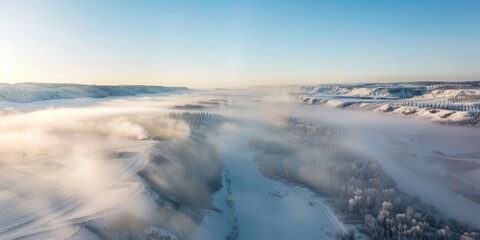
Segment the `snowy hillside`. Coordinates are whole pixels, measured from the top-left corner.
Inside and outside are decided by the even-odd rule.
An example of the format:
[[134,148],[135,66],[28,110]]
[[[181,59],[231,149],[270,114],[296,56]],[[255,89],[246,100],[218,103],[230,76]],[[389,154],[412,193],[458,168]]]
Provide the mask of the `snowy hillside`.
[[115,96],[129,96],[141,94],[153,94],[183,90],[188,89],[183,87],[141,86],[143,85],[108,86],[84,85],[78,84],[60,84],[38,83],[20,83],[16,84],[0,84],[0,101],[4,101],[17,102],[21,103],[38,101],[60,99],[87,98],[99,98]]
[[397,83],[353,84],[346,85],[342,84],[334,84],[310,86],[302,86],[293,91],[300,101],[306,104],[323,104],[331,107],[344,108],[352,108],[397,114],[431,120],[436,122],[460,124],[478,125],[480,121],[480,82],[475,81],[473,82],[431,82]]
[[425,87],[421,86],[408,85],[382,84],[359,84],[355,85],[330,85],[308,86],[302,86],[295,92],[300,93],[319,94],[342,95],[351,97],[368,98],[406,98],[415,96],[423,94],[427,91]]

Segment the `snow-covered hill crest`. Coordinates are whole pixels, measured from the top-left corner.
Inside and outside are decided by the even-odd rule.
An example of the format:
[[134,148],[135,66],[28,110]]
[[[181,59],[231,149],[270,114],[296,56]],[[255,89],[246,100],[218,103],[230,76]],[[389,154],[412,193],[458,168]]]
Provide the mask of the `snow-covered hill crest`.
[[70,84],[33,83],[19,83],[17,84],[0,84],[0,101],[5,101],[21,103],[49,100],[62,99],[87,98],[98,98],[118,96],[131,96],[141,94],[156,94],[160,93],[187,90],[185,87],[169,87],[155,86],[133,85],[107,86],[92,85]]
[[443,123],[465,124],[472,125],[479,125],[480,119],[480,81],[473,81],[469,82],[424,82],[402,83],[376,83],[354,84],[329,84],[297,87],[293,92],[303,104],[320,104],[332,107],[341,108],[351,108],[368,110],[372,110],[378,112],[383,112],[415,117]]

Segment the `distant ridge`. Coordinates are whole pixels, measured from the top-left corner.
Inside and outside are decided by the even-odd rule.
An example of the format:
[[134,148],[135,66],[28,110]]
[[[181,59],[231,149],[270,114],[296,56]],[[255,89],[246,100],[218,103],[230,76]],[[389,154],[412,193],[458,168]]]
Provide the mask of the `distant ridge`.
[[0,84],[0,101],[6,101],[20,103],[25,103],[37,101],[41,101],[59,99],[90,98],[100,98],[118,96],[132,96],[142,94],[153,94],[189,90],[185,87],[167,87],[159,86],[137,85],[88,85],[64,83],[33,83],[25,82],[27,83],[7,84]]
[[292,93],[297,96],[298,100],[305,104],[313,104],[324,105],[338,108],[361,109],[378,112],[389,113],[424,119],[428,119],[435,122],[454,124],[480,126],[480,81],[444,82],[433,82],[423,81],[421,82],[381,83],[332,84],[304,85],[296,88]]

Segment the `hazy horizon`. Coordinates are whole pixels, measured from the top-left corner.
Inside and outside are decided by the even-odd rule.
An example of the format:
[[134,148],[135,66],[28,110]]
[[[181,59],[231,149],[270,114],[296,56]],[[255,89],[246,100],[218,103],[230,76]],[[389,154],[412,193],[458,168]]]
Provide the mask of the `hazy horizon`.
[[103,86],[149,86],[172,87],[185,87],[191,89],[207,90],[216,89],[240,89],[244,88],[267,87],[288,87],[311,86],[326,84],[341,85],[357,84],[380,83],[408,83],[431,82],[442,82],[446,83],[451,82],[476,82],[480,81],[480,79],[466,79],[464,80],[460,79],[455,80],[411,80],[403,81],[399,80],[385,81],[350,81],[346,82],[336,81],[316,83],[316,82],[307,83],[303,83],[271,84],[261,84],[253,85],[213,86],[200,86],[196,87],[181,85],[167,85],[156,83],[129,83],[123,84],[109,83],[93,84],[78,82],[45,82],[41,81],[33,82],[35,81],[25,82],[1,82],[0,84],[13,84],[11,85],[20,84],[62,84],[83,85],[90,86],[88,85]]
[[6,1],[0,2],[0,83],[36,82],[93,84],[102,85],[139,85],[184,86],[194,88],[239,87],[262,85],[285,85],[362,82],[435,81],[460,81],[480,79],[478,64],[480,60],[480,3],[475,1],[391,1],[387,2],[371,1],[303,1],[299,2],[275,1],[251,1],[233,2],[211,1],[200,2],[190,1],[160,2],[148,1],[137,2],[114,1]]

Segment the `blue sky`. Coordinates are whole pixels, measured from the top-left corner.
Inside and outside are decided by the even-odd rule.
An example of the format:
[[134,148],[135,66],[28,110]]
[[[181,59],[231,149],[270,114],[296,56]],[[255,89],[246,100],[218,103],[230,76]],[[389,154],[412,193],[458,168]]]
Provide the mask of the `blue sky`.
[[369,0],[303,1],[113,1],[0,0],[0,81],[13,83],[29,81],[50,82],[75,82],[89,84],[137,84],[178,85],[195,87],[238,86],[269,84],[291,84],[344,82],[435,80],[480,80],[480,1],[444,1],[440,0],[422,1],[373,1]]

